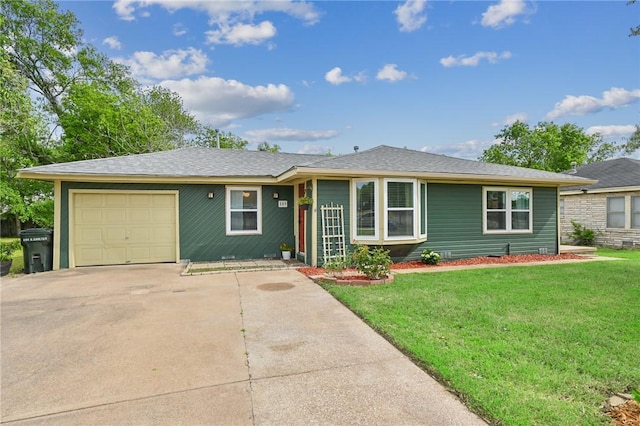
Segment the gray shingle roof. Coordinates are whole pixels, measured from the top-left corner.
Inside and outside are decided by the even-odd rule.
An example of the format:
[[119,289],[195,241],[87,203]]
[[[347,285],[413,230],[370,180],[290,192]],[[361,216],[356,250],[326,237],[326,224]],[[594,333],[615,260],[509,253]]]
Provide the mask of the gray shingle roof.
[[108,158],[54,164],[24,169],[26,171],[41,174],[70,174],[136,176],[200,177],[247,177],[251,176],[260,177],[269,176],[274,177],[279,175],[296,165],[303,165],[326,156],[269,152],[196,147],[192,147],[175,150]]
[[579,190],[583,188],[590,190],[611,188],[640,186],[640,160],[628,158],[620,158],[597,162],[580,166],[574,171],[564,172],[568,175],[599,180],[596,184],[573,187],[563,188],[563,191]]
[[402,148],[391,147],[382,145],[362,152],[335,157],[326,157],[307,165],[311,167],[334,169],[365,170],[394,171],[409,173],[448,173],[505,177],[517,177],[537,179],[547,179],[564,180],[563,174],[512,166],[508,166],[462,159]]
[[276,177],[293,168],[316,168],[328,170],[348,170],[353,172],[364,171],[396,172],[402,175],[421,174],[450,174],[504,178],[518,178],[547,180],[551,182],[566,182],[573,184],[580,179],[575,176],[517,167],[493,164],[461,159],[401,148],[379,146],[362,152],[332,157],[321,155],[297,154],[195,147],[160,152],[47,165],[21,170],[27,174],[48,176],[56,175],[107,176],[201,177]]

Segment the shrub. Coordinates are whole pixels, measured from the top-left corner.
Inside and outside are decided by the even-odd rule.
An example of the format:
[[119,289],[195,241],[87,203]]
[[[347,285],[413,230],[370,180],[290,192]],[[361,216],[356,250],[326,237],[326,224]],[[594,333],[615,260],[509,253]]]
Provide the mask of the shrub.
[[20,240],[13,240],[11,241],[0,241],[0,261],[10,261],[13,257],[13,253],[21,247]]
[[588,228],[573,220],[572,219],[571,223],[573,227],[573,232],[569,233],[569,236],[575,244],[585,246],[590,246],[594,245],[596,237],[598,236],[599,232],[594,231],[593,229]]
[[422,261],[426,264],[435,265],[439,262],[441,258],[440,254],[431,250],[427,249],[426,249],[422,251],[421,256]]
[[392,262],[388,250],[385,250],[381,247],[371,249],[365,245],[355,245],[351,257],[352,263],[359,272],[371,279],[382,279],[387,277],[390,272],[390,266]]
[[346,258],[344,259],[336,258],[326,262],[321,266],[325,269],[329,275],[336,276],[341,276],[344,270],[349,267],[349,262]]

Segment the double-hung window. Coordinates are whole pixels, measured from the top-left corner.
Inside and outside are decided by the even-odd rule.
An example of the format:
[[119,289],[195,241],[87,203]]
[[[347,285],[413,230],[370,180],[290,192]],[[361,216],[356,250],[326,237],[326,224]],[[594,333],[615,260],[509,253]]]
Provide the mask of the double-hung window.
[[484,187],[483,192],[483,233],[523,233],[532,232],[532,188],[525,188]]
[[358,240],[378,240],[378,229],[379,219],[377,197],[378,188],[377,187],[377,180],[359,180],[354,180],[353,187],[353,204],[355,207],[355,228],[354,237]]
[[631,199],[631,227],[634,228],[640,228],[640,196],[632,196]]
[[607,197],[607,228],[625,228],[625,196],[619,197]]
[[384,220],[385,219],[384,235],[385,239],[417,239],[416,231],[418,219],[417,216],[417,201],[416,180],[400,180],[384,179],[385,188],[384,192],[385,198]]
[[391,178],[364,178],[352,180],[352,210],[353,238],[356,242],[360,241],[379,244],[392,243],[399,243],[427,238],[426,209],[427,183],[413,179]]
[[262,230],[261,193],[260,187],[243,187],[227,186],[226,191],[226,231],[227,235],[252,235],[261,234]]

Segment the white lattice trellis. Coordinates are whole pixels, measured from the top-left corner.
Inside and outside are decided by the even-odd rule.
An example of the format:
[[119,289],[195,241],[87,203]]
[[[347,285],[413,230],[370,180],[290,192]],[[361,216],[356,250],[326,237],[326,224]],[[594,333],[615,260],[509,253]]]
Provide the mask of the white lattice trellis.
[[344,224],[343,205],[330,204],[321,206],[322,230],[323,254],[323,262],[326,263],[335,260],[345,261],[346,257],[344,229]]

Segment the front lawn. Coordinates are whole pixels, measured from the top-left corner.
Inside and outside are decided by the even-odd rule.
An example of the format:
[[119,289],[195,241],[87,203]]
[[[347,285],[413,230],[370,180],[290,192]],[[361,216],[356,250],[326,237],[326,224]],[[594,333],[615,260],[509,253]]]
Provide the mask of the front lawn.
[[461,396],[470,408],[493,422],[510,425],[565,425],[606,424],[610,422],[601,408],[612,394],[640,387],[640,251],[605,250],[600,254],[627,258],[614,261],[470,270],[422,274],[397,275],[394,284],[361,288],[326,285],[328,290],[427,370]]

